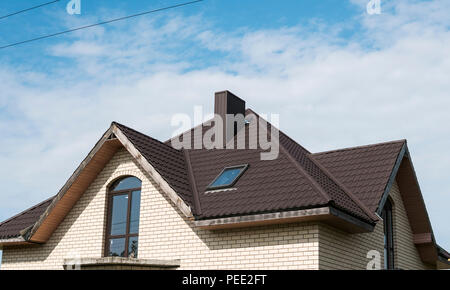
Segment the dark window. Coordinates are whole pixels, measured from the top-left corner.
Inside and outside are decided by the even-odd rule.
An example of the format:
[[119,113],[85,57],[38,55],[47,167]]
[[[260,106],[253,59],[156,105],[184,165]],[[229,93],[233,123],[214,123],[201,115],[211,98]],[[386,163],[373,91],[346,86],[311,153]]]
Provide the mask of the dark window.
[[240,165],[238,166],[228,167],[222,170],[222,171],[208,187],[208,189],[216,189],[229,187],[235,184],[239,178],[244,172],[248,167],[248,165]]
[[382,216],[384,223],[384,269],[394,269],[394,249],[393,230],[392,207],[391,202],[387,199],[382,212]]
[[140,211],[141,181],[135,177],[126,177],[115,182],[110,188],[108,202],[108,220],[106,240],[105,251],[105,256],[109,256],[130,257],[137,258],[138,248],[139,221]]

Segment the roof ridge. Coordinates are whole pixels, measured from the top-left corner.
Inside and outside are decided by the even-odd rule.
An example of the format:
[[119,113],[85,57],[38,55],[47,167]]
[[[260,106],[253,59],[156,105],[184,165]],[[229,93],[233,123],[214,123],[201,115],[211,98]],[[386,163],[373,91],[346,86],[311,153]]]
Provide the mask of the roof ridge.
[[[275,128],[282,134],[290,140],[294,142],[294,144],[304,149],[305,152],[301,153],[302,154],[315,165],[317,166],[319,170],[335,184],[355,205],[371,220],[378,220],[374,214],[358,199],[345,187],[343,187],[341,183],[327,170],[323,166],[317,162],[312,158],[312,154],[302,146],[283,132],[274,126],[269,122],[265,120],[266,123],[272,127]],[[296,168],[302,172],[307,178],[319,191],[327,200],[327,202],[335,201],[329,194],[326,190],[308,171],[304,169],[302,164],[286,149],[284,145],[279,142],[279,146],[286,152],[290,161],[295,163]],[[246,109],[256,115],[259,118],[263,118],[258,114],[250,109]]]
[[[286,154],[288,159],[301,174],[304,175],[309,182],[325,199],[328,204],[332,199],[324,189],[318,183],[302,166],[296,159],[285,147],[278,139],[279,147],[285,154]],[[252,110],[250,109],[245,110],[251,112],[258,118],[262,119],[270,126],[271,130],[274,128],[280,132],[285,136],[287,136],[287,135],[283,133],[280,129],[273,125],[268,121],[263,118],[258,114]],[[269,130],[267,130],[267,133],[269,137]],[[300,144],[299,146],[303,148]],[[306,152],[309,152],[306,150],[305,148]],[[296,142],[294,141],[297,144]]]
[[189,182],[193,193],[194,208],[197,215],[201,215],[202,213],[201,205],[198,191],[196,183],[195,176],[193,172],[190,155],[188,150],[182,150],[185,159]]
[[[170,146],[170,145],[166,143],[169,143],[172,139],[177,138],[178,138],[184,134],[193,130],[194,130],[199,127],[208,122],[210,122],[214,119],[211,119],[207,120],[181,133],[176,136],[170,138],[163,143]],[[312,153],[288,135],[278,128],[276,129],[287,138],[300,147],[305,151],[309,153]],[[250,108],[248,108],[244,111],[247,113],[248,111],[257,116],[260,117],[258,113],[257,113],[253,110]],[[271,125],[267,120],[264,120]]]
[[113,121],[112,124],[124,127],[139,134],[157,142],[161,144],[162,144],[168,148],[169,148],[178,152],[181,152],[181,150],[176,149],[169,145],[155,138],[143,133],[132,128],[122,124],[115,121]]
[[22,215],[27,213],[30,211],[31,211],[45,203],[55,198],[57,196],[55,195],[39,203],[32,206],[9,218],[8,219],[1,222],[0,221],[0,226],[1,226],[9,222],[18,217],[22,216]]
[[362,202],[342,183],[325,167],[318,161],[318,159],[317,161],[311,153],[308,157],[310,157],[311,161],[315,163],[330,179],[344,191],[344,193],[348,195],[371,219],[375,220],[375,221],[380,219]]
[[302,167],[282,144],[279,144],[280,149],[286,154],[288,159],[300,173],[302,173],[311,184],[325,199],[328,204],[332,199],[325,191],[310,174],[303,169]]
[[384,142],[376,143],[365,145],[358,146],[348,147],[337,149],[325,151],[318,152],[312,153],[310,154],[316,156],[314,155],[326,154],[335,153],[344,151],[348,151],[367,148],[373,147],[386,145],[400,143],[404,143],[408,140],[404,139],[400,139],[398,140],[388,141]]
[[[305,155],[305,157],[318,167],[318,169],[336,185],[349,199],[353,201],[358,208],[371,220],[375,219],[374,215],[366,208],[362,206],[361,207],[362,203],[358,200],[356,201],[354,195],[349,193],[349,190],[344,187],[342,187],[340,182],[337,182],[337,179],[326,170],[322,165],[317,163],[312,157],[311,153]],[[308,172],[304,170],[308,177],[311,177],[314,181],[318,188],[319,186],[320,191],[325,193],[325,196],[329,198],[329,201],[336,203],[336,200],[330,196],[323,186],[317,182],[315,178]],[[293,161],[300,165],[298,166],[304,168],[297,159],[287,150],[288,155],[293,159]],[[285,148],[281,143],[279,148]]]
[[189,129],[188,129],[177,135],[172,137],[165,141],[163,143],[169,146],[171,145],[167,144],[168,143],[172,141],[173,139],[178,138],[179,138],[184,135],[184,134],[192,131],[199,127],[203,126],[204,123],[210,122],[214,120],[215,119],[211,118]]
[[[282,129],[277,128],[280,133],[281,133],[287,138],[307,152],[310,153],[312,153],[311,152],[301,145],[296,141],[293,139],[288,135],[282,131],[280,130]],[[246,112],[249,111],[259,117],[260,117],[259,114],[254,111],[250,108],[248,108],[247,107]],[[268,123],[270,123],[267,120],[265,121]],[[272,126],[271,122],[270,125]]]

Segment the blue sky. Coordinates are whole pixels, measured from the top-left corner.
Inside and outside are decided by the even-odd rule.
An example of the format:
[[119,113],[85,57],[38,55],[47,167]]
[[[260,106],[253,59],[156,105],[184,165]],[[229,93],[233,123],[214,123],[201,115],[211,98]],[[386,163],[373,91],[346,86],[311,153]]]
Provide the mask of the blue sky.
[[[213,92],[228,89],[245,99],[250,107],[262,113],[280,113],[280,128],[312,152],[406,138],[409,146],[438,243],[450,249],[450,232],[448,227],[450,196],[450,157],[446,152],[450,145],[449,91],[450,1],[442,0],[415,1],[397,0],[381,0],[382,15],[367,15],[365,6],[369,0],[309,0],[299,1],[245,0],[207,0],[193,5],[0,50],[0,183],[4,186],[0,198],[0,221],[56,193],[112,121],[119,121],[162,140],[169,138],[173,129],[169,124],[173,113],[193,113],[193,105],[204,105],[205,110],[212,110]],[[55,4],[0,20],[0,46],[19,41],[113,18],[175,4],[183,1],[150,1],[82,0],[82,15],[68,15],[65,10],[66,0]],[[0,1],[0,15],[46,2],[42,0]]]

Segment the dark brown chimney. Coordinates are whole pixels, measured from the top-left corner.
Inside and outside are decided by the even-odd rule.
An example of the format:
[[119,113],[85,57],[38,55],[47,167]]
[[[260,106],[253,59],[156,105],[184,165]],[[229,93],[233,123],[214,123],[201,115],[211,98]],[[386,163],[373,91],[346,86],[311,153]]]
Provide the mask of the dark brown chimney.
[[237,128],[238,124],[234,123],[231,128],[227,128],[227,122],[226,115],[229,114],[235,115],[240,114],[245,117],[245,101],[241,99],[232,93],[228,91],[224,91],[220,92],[215,92],[215,102],[214,113],[221,116],[223,121],[224,129],[224,136],[225,141],[230,140],[237,132],[241,128]]

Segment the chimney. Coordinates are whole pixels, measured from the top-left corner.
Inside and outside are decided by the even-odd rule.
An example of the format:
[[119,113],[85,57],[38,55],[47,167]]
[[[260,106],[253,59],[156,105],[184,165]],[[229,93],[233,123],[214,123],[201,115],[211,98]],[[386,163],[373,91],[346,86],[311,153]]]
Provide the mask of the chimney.
[[221,116],[223,121],[224,133],[225,144],[239,131],[244,124],[244,121],[239,124],[235,122],[231,125],[232,124],[226,125],[232,120],[227,121],[226,115],[230,114],[234,116],[240,114],[245,118],[245,101],[241,99],[232,93],[228,91],[224,91],[220,92],[215,92],[215,100],[214,113]]

